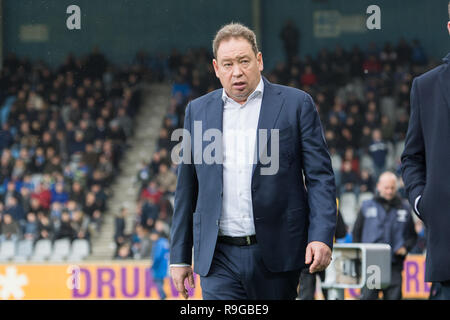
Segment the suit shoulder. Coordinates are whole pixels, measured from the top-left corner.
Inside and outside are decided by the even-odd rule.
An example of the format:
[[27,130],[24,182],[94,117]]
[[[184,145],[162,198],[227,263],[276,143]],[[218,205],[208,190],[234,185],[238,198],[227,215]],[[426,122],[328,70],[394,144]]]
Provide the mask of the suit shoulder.
[[211,99],[219,97],[222,95],[222,89],[217,89],[215,90],[210,92],[206,94],[192,100],[188,103],[191,105],[191,108],[196,109],[201,107],[204,105]]
[[275,90],[280,92],[280,93],[288,103],[286,105],[287,107],[296,109],[297,110],[311,110],[311,108],[315,108],[315,104],[313,98],[306,92],[297,88],[281,85],[273,84]]
[[293,87],[277,84],[272,84],[276,90],[278,90],[284,95],[288,98],[304,100],[306,98],[311,96],[306,92],[300,89]]
[[449,65],[444,63],[414,78],[414,79],[417,83],[417,85],[421,86],[431,84],[435,85],[434,84],[437,80],[439,76],[439,75],[444,69],[449,67]]

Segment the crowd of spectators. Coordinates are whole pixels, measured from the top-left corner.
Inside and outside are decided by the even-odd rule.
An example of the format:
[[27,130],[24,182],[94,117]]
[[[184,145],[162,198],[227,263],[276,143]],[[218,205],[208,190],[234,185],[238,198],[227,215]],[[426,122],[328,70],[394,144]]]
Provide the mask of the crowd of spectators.
[[[385,43],[380,49],[376,43],[370,43],[366,51],[355,45],[350,51],[338,46],[333,50],[324,48],[316,56],[306,55],[302,58],[295,54],[289,61],[277,63],[274,69],[262,74],[271,82],[299,88],[309,93],[313,98],[320,115],[329,148],[336,179],[338,197],[347,192],[354,193],[357,198],[360,193],[375,193],[376,182],[380,173],[388,169],[399,174],[401,154],[408,125],[410,89],[413,78],[440,63],[428,58],[419,41],[415,40],[410,43],[401,38],[397,44]],[[150,162],[144,162],[138,173],[138,179],[142,187],[139,197],[139,225],[151,229],[151,225],[163,215],[165,223],[170,224],[170,214],[152,208],[172,197],[175,188],[176,166],[171,163],[169,156],[174,145],[170,138],[170,134],[174,129],[183,127],[184,111],[188,101],[220,87],[220,83],[216,77],[211,62],[213,57],[206,48],[190,49],[183,54],[174,49],[167,59],[173,85],[171,98],[158,141],[158,147]],[[417,221],[417,232],[423,235],[423,225]],[[401,178],[399,193],[405,195]]]
[[127,140],[133,133],[133,120],[140,105],[140,92],[138,84],[147,70],[139,64],[124,68],[119,68],[110,64],[102,53],[96,48],[86,57],[68,56],[63,64],[57,68],[52,68],[41,61],[33,61],[10,54],[4,59],[0,77],[0,114],[1,118],[0,145],[0,241],[29,239],[35,241],[42,239],[85,239],[89,241],[101,228],[104,213],[107,208],[107,200],[112,194],[108,187],[120,171],[119,162],[127,147]]

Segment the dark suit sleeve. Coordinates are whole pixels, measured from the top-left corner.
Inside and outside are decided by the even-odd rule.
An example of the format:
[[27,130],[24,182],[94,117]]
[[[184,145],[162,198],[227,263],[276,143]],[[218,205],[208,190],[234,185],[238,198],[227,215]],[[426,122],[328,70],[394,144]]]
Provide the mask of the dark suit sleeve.
[[401,159],[402,164],[401,169],[406,192],[411,205],[414,209],[416,198],[423,193],[426,181],[426,173],[425,152],[424,139],[423,139],[419,108],[420,102],[419,92],[416,79],[414,79],[411,91],[411,112],[409,124],[405,142],[405,148],[402,154]]
[[185,158],[190,160],[180,163],[178,169],[177,184],[175,194],[174,210],[172,222],[171,235],[170,264],[179,264],[183,263],[191,265],[192,261],[193,229],[193,215],[196,205],[198,190],[198,183],[194,165],[192,161],[191,136],[190,103],[186,109],[184,124],[185,134],[183,134],[183,152],[189,152],[190,156]]
[[303,160],[302,167],[304,173],[310,211],[309,216],[308,243],[314,241],[320,241],[332,248],[334,235],[336,226],[336,200],[335,179],[331,164],[331,159],[328,150],[319,116],[311,97],[306,93],[300,113],[300,127],[301,133],[302,155]]

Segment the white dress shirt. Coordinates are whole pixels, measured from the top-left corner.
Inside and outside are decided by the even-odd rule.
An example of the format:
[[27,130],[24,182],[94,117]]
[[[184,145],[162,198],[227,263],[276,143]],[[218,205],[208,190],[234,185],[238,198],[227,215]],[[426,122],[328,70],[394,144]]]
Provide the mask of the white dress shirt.
[[264,84],[262,78],[255,90],[249,96],[246,102],[242,105],[230,98],[223,89],[222,98],[224,102],[223,119],[223,198],[222,211],[219,223],[219,235],[234,236],[232,237],[254,235],[255,229],[253,218],[253,214],[251,186],[253,163],[256,163],[256,153],[257,129],[263,94]]
[[421,195],[419,195],[415,200],[414,208],[416,213],[419,217],[421,217],[420,214],[420,212],[418,210],[418,204],[421,197]]
[[[263,94],[264,85],[262,77],[255,91],[250,94],[246,102],[242,105],[230,98],[223,88],[222,98],[224,102],[223,119],[223,187],[222,210],[219,222],[219,235],[234,236],[232,237],[254,235],[255,229],[253,218],[253,213],[251,187],[253,164],[256,160],[256,139],[257,129]],[[189,266],[188,264],[180,263],[169,265],[172,267],[178,267]]]

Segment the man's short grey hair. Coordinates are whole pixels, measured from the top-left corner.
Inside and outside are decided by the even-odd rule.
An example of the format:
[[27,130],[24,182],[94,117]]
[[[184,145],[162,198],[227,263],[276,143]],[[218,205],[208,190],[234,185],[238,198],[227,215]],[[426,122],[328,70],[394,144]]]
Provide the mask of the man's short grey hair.
[[222,41],[227,40],[231,38],[243,38],[249,42],[255,55],[259,52],[257,44],[256,37],[255,33],[250,29],[244,25],[239,23],[229,23],[231,24],[224,25],[217,33],[213,41],[213,53],[215,58],[217,58],[217,53],[219,46]]
[[449,19],[450,21],[450,0],[448,4],[448,9]]

